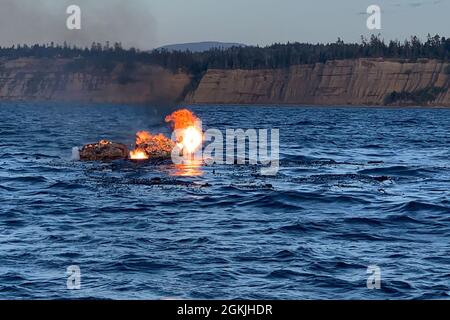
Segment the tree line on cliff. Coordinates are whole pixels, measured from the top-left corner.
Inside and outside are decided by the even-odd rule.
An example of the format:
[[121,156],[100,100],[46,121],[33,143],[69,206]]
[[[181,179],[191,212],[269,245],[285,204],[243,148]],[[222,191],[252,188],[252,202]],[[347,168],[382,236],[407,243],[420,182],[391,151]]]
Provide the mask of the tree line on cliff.
[[446,61],[450,61],[450,38],[441,37],[437,35],[433,37],[429,35],[426,41],[422,41],[416,36],[402,42],[398,41],[391,41],[387,43],[378,36],[373,35],[370,39],[361,38],[361,43],[345,43],[340,39],[333,43],[321,44],[296,43],[276,44],[264,47],[255,46],[239,47],[234,47],[226,49],[215,48],[205,52],[171,51],[163,49],[158,49],[151,51],[141,51],[135,48],[125,49],[118,43],[111,44],[107,41],[105,44],[95,43],[89,48],[82,48],[71,46],[66,43],[62,45],[52,43],[43,45],[19,45],[8,47],[0,47],[0,58],[13,59],[26,57],[45,58],[66,58],[74,60],[67,67],[72,71],[78,71],[84,68],[91,67],[107,71],[113,70],[117,63],[123,63],[127,71],[133,70],[135,63],[156,64],[175,71],[182,70],[195,74],[199,74],[211,68],[222,69],[263,69],[286,68],[293,65],[317,63],[323,63],[330,60],[365,58],[375,58],[398,59],[413,61],[420,59],[436,59]]

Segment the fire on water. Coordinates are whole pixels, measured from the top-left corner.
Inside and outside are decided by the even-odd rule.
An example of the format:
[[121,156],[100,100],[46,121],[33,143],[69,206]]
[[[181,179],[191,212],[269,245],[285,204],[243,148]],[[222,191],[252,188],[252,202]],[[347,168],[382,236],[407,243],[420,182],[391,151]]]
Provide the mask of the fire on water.
[[179,143],[179,147],[183,150],[184,150],[189,154],[191,154],[195,152],[200,146],[203,138],[201,130],[194,126],[190,126],[187,128],[182,130],[181,134],[181,138]]
[[154,135],[146,131],[141,131],[136,134],[136,145],[135,150],[131,151],[128,157],[133,160],[145,160],[154,157],[169,157],[174,147],[176,146],[180,149],[180,153],[188,154],[192,154],[198,150],[201,146],[203,138],[203,134],[201,130],[200,119],[187,109],[181,109],[164,118],[167,123],[171,123],[174,131],[176,141],[174,142],[162,134]]
[[130,151],[129,157],[133,160],[145,160],[149,158],[145,151],[139,150],[135,149],[137,150]]

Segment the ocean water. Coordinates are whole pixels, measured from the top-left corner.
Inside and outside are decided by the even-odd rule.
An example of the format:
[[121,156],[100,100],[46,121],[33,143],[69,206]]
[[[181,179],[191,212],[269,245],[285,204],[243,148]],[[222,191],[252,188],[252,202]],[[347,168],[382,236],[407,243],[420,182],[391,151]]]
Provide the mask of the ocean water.
[[[71,149],[102,138],[132,144],[136,130],[170,131],[161,120],[170,110],[136,106],[0,103],[0,299],[173,299],[449,299],[450,293],[450,109],[327,107],[207,106],[191,108],[203,120],[204,128],[280,128],[281,161],[279,173],[273,177],[260,176],[258,167],[245,165],[216,165],[193,168],[177,168],[169,163],[135,163],[124,161],[105,163],[84,163],[71,160]],[[78,265],[81,271],[81,289],[67,290],[67,266]],[[374,265],[381,269],[381,289],[367,289],[367,268]]]

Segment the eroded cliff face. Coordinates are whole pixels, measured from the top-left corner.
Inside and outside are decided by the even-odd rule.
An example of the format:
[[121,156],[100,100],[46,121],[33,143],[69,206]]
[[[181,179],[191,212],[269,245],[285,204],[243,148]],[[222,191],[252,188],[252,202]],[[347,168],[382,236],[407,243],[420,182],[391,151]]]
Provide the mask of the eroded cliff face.
[[[324,64],[303,65],[293,66],[287,69],[269,70],[209,70],[202,79],[197,89],[186,97],[186,102],[201,104],[299,104],[322,105],[383,105],[387,96],[393,92],[414,92],[421,89],[432,87],[443,88],[436,98],[423,104],[427,105],[450,106],[449,77],[447,64],[432,60],[424,60],[414,63],[405,63],[393,61],[385,61],[381,59],[359,59],[351,60],[330,61]],[[415,104],[410,101],[399,101],[393,104]]]
[[413,63],[397,61],[385,61],[381,59],[365,59],[330,61],[324,64],[300,65],[285,69],[265,70],[208,70],[201,79],[195,90],[187,91],[193,88],[193,76],[182,72],[174,73],[161,67],[144,64],[137,64],[130,70],[120,64],[113,66],[109,71],[93,68],[77,68],[77,60],[59,59],[29,59],[0,60],[0,100],[40,100],[107,103],[148,103],[157,102],[166,103],[183,102],[189,104],[295,104],[318,105],[382,105],[386,103],[386,97],[393,92],[413,93],[425,88],[434,88],[435,96],[423,102],[397,100],[406,95],[398,95],[395,101],[390,103],[396,105],[410,104],[423,105],[450,106],[450,64],[432,60],[423,60]]
[[119,64],[113,67],[111,71],[98,70],[90,68],[72,71],[71,64],[75,61],[64,59],[38,59],[30,58],[5,61],[0,61],[0,100],[41,100],[83,102],[114,103],[145,103],[154,102],[171,103],[183,98],[185,87],[192,81],[186,73],[174,73],[157,66],[137,64],[132,71],[123,72],[124,66]]

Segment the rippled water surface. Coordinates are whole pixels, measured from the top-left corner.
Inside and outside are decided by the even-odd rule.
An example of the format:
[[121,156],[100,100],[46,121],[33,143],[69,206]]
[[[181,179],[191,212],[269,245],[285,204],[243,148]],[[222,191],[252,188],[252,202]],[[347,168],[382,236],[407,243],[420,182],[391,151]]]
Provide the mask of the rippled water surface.
[[[211,299],[247,298],[280,299],[337,299],[450,298],[450,109],[426,109],[270,107],[193,107],[194,111],[202,118],[205,128],[280,128],[281,168],[276,177],[260,177],[258,168],[252,166],[218,165],[198,168],[202,175],[185,176],[169,163],[133,163],[122,161],[107,163],[84,163],[71,161],[71,148],[104,138],[131,144],[136,130],[169,131],[160,119],[169,111],[147,107],[47,104],[1,103],[0,109],[0,298],[65,298],[161,299],[174,298]],[[74,291],[66,289],[68,265],[78,265],[81,269],[81,289]],[[366,270],[370,264],[381,267],[381,290],[368,290]]]

